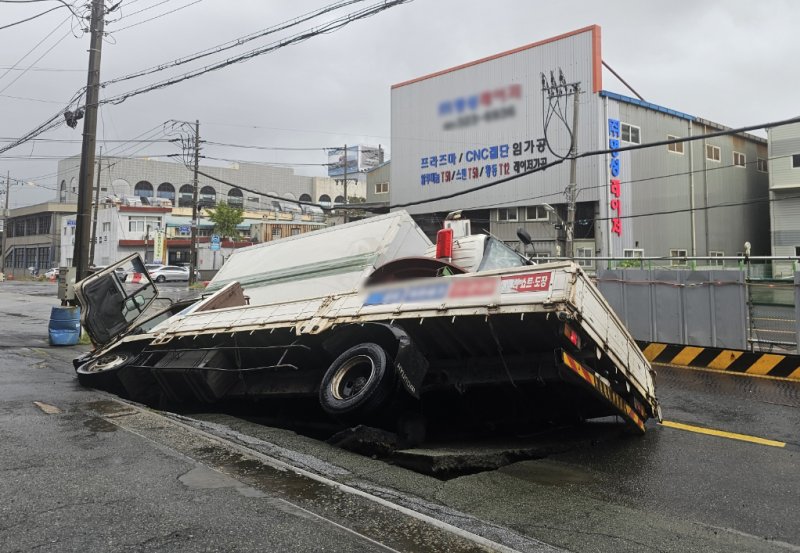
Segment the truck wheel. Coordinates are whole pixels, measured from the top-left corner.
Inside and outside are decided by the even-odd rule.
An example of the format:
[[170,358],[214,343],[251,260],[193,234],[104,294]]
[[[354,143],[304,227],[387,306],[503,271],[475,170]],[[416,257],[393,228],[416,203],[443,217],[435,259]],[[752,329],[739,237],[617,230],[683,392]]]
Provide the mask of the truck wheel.
[[323,377],[320,387],[319,398],[322,408],[331,415],[350,418],[372,414],[385,405],[391,394],[394,382],[394,373],[391,359],[382,347],[374,343],[362,343],[347,350],[334,360]]
[[83,364],[76,369],[77,377],[82,386],[101,389],[114,393],[119,394],[124,390],[117,374],[118,370],[134,360],[136,356],[133,352],[121,350],[123,351],[112,351],[98,358]]

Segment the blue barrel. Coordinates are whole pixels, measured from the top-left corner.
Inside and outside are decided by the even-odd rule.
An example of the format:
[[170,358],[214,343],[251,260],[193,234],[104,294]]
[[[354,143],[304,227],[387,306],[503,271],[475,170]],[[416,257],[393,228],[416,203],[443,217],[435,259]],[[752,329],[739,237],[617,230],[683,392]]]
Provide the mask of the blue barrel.
[[81,333],[80,318],[80,307],[75,306],[73,307],[52,307],[48,328],[49,334],[49,341],[51,345],[62,346],[75,345],[79,343]]

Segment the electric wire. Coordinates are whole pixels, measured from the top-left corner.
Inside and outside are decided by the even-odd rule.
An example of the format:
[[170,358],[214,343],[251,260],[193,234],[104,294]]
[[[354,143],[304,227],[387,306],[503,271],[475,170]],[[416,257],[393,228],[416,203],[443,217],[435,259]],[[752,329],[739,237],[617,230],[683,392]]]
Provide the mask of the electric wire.
[[345,0],[302,15],[296,18],[285,21],[264,29],[221,44],[177,59],[103,82],[100,86],[104,86],[136,78],[189,63],[208,56],[220,53],[258,39],[292,27],[348,5],[365,0]]
[[120,32],[143,24],[152,21],[156,20],[181,10],[185,9],[202,1],[203,0],[194,0],[189,3],[185,5],[179,7],[162,13],[158,15],[126,26],[115,30],[112,32]]

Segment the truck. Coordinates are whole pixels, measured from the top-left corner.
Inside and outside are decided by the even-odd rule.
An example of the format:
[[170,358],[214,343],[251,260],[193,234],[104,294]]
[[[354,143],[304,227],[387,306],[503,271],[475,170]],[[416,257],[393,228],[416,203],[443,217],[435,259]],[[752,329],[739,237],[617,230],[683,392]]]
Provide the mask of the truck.
[[[579,264],[563,261],[538,265],[491,235],[471,233],[470,221],[449,216],[433,244],[405,211],[400,211],[239,249],[233,253],[209,284],[201,298],[156,309],[159,294],[137,253],[78,283],[75,290],[82,307],[82,322],[96,349],[73,361],[81,384],[106,389],[141,402],[211,403],[279,398],[316,398],[326,415],[354,424],[398,420],[401,413],[432,414],[445,398],[459,398],[489,414],[497,409],[525,420],[577,421],[614,415],[636,433],[644,433],[647,419],[662,417],[655,392],[654,371],[625,327]],[[129,277],[126,283],[119,280],[119,265]]]

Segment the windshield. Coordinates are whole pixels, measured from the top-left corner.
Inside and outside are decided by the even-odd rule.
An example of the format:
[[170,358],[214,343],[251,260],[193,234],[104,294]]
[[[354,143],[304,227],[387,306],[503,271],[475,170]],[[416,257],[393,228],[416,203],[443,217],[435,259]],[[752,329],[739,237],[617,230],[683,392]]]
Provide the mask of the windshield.
[[495,269],[524,266],[533,264],[531,262],[507,246],[501,241],[489,236],[487,240],[482,261],[477,271],[482,271]]

